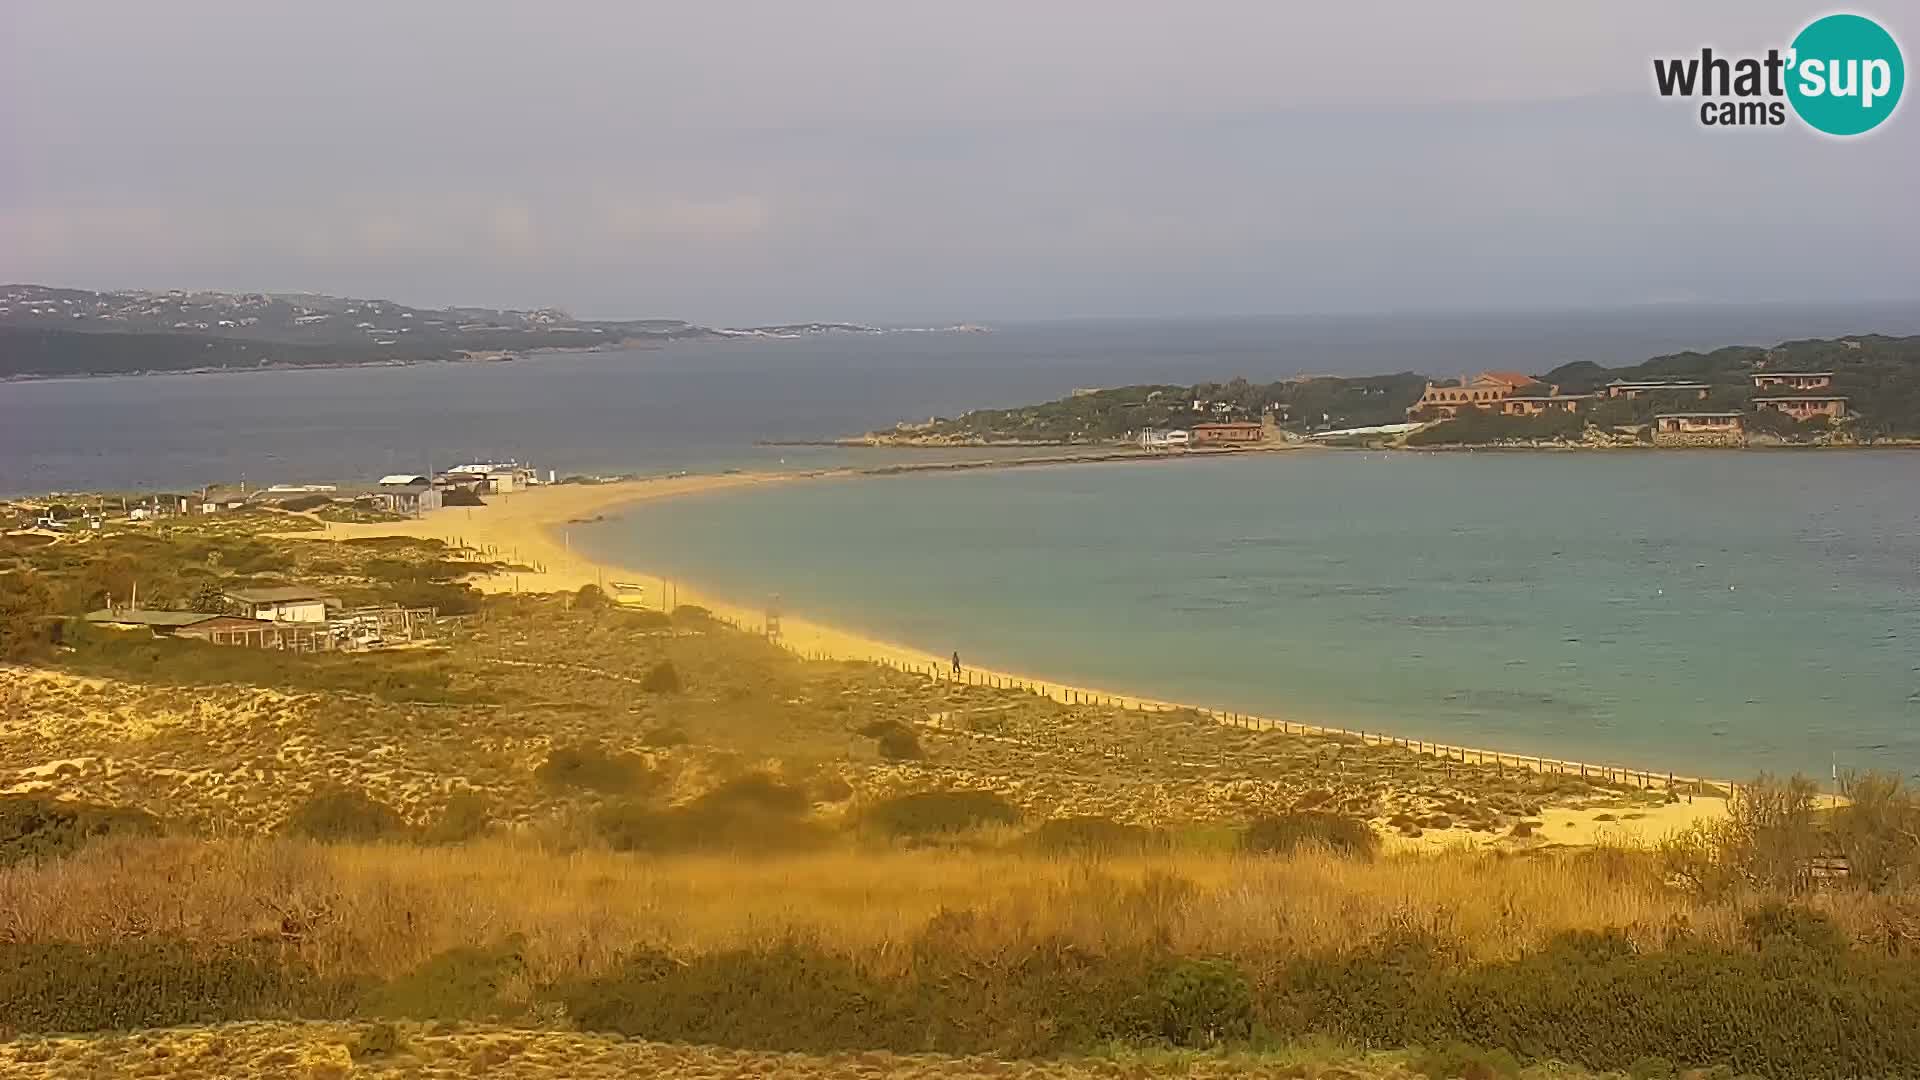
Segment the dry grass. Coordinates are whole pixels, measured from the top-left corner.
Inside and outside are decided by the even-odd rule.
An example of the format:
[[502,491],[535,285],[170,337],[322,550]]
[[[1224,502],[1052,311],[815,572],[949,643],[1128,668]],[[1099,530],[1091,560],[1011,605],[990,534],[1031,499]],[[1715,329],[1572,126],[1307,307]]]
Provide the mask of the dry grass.
[[[37,794],[138,808],[203,833],[271,831],[301,799],[324,787],[360,788],[418,825],[433,820],[457,791],[479,791],[499,822],[528,824],[574,809],[578,799],[538,784],[534,771],[554,745],[589,741],[641,755],[673,780],[671,798],[690,799],[719,779],[759,768],[791,776],[831,770],[853,786],[856,804],[911,791],[948,787],[996,790],[1032,819],[1090,814],[1154,827],[1240,821],[1305,805],[1369,819],[1382,831],[1521,846],[1510,826],[1555,811],[1630,813],[1664,797],[1558,777],[1424,758],[1409,751],[1332,739],[1235,730],[1190,714],[1148,714],[1058,702],[1013,691],[939,685],[874,666],[802,661],[749,636],[708,626],[662,630],[613,613],[572,612],[559,600],[501,599],[442,652],[359,658],[373,676],[385,664],[425,665],[450,679],[440,701],[420,703],[386,691],[293,693],[262,685],[159,685],[126,675],[92,678],[45,670],[0,667],[0,793]],[[886,762],[860,728],[887,721],[913,726],[927,752],[924,761]],[[684,694],[648,694],[636,676],[669,659],[688,684]],[[648,730],[683,730],[690,742],[670,749],[646,744]],[[274,662],[298,667],[314,659],[287,654]]]
[[[985,1058],[867,1052],[812,1055],[664,1044],[587,1034],[464,1025],[247,1022],[116,1035],[21,1040],[0,1045],[0,1080],[150,1077],[159,1080],[206,1080],[239,1076],[319,1080],[378,1077],[387,1080],[451,1080],[482,1076],[507,1080],[610,1080],[659,1077],[692,1080],[1102,1080],[1178,1075],[1203,1080],[1398,1080],[1413,1077],[1400,1054],[1369,1053],[1335,1044],[1301,1046],[1257,1054],[1124,1053],[1102,1058],[1015,1062]],[[1596,1075],[1565,1066],[1547,1065],[1526,1069],[1523,1080],[1578,1080]],[[393,1050],[373,1055],[367,1047],[390,1042]]]
[[[1389,931],[1430,930],[1475,960],[1507,958],[1539,947],[1561,930],[1618,927],[1651,948],[1680,925],[1709,940],[1735,942],[1741,910],[1689,899],[1661,885],[1649,859],[1636,853],[1491,857],[1466,853],[1399,857],[1368,864],[1311,852],[1280,860],[1189,853],[1094,862],[1008,854],[953,851],[836,852],[756,860],[697,855],[651,858],[596,852],[555,855],[509,840],[432,850],[399,846],[324,846],[289,840],[125,840],[99,843],[63,861],[0,870],[0,940],[98,942],[149,934],[229,941],[262,934],[282,937],[323,972],[396,975],[451,947],[490,944],[518,934],[534,982],[602,972],[636,944],[685,954],[761,943],[799,933],[834,948],[905,964],[909,944],[941,910],[977,911],[973,945],[986,950],[1053,933],[1094,948],[1164,939],[1184,953],[1238,955],[1347,948]],[[1844,929],[1871,941],[1902,900],[1838,894],[1822,900]]]

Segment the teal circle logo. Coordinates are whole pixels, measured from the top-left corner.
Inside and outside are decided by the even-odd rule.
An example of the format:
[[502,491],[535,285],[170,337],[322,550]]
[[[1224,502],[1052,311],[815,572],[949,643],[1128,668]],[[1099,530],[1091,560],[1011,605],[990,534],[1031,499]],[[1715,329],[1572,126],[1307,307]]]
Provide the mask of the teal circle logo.
[[1792,42],[1787,95],[1796,113],[1810,126],[1829,135],[1848,136],[1866,133],[1885,121],[1898,104],[1904,85],[1904,63],[1898,46],[1892,36],[1874,20],[1850,13],[1822,17],[1802,29]]

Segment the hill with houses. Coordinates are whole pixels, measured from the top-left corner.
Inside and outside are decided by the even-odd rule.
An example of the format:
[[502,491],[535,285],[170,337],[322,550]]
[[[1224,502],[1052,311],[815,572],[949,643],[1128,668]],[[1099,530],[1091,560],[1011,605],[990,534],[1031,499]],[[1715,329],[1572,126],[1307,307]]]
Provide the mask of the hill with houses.
[[1920,338],[1871,334],[1667,354],[1621,368],[1580,361],[1536,373],[1489,371],[1446,379],[1408,373],[1359,377],[1306,376],[1258,384],[1243,378],[1189,385],[1155,384],[1080,390],[1054,401],[907,424],[866,436],[869,442],[904,445],[1148,443],[1173,435],[1176,442],[1245,444],[1359,433],[1369,440],[1419,445],[1633,441],[1713,444],[1748,440],[1872,442],[1920,438]]
[[417,308],[390,301],[302,293],[284,294],[173,290],[95,291],[28,284],[0,285],[0,378],[51,377],[289,366],[333,366],[511,359],[535,350],[607,348],[705,339],[798,337],[837,333],[885,334],[886,329],[854,323],[816,322],[730,328],[707,327],[676,319],[584,320],[556,308],[521,310],[473,307]]

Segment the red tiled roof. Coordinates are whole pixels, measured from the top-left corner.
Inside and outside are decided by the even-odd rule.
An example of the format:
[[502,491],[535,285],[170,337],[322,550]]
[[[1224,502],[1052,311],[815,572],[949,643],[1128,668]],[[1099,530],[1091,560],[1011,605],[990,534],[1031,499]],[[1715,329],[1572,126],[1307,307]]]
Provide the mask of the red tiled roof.
[[1517,372],[1485,371],[1476,377],[1476,381],[1486,381],[1502,383],[1515,388],[1539,383],[1540,380],[1526,374]]

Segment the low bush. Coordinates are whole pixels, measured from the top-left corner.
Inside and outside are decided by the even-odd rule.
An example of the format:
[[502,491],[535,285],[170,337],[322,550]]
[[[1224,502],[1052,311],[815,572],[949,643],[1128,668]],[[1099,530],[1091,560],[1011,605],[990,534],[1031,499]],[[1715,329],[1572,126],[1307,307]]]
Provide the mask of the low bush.
[[683,687],[679,673],[671,661],[663,660],[653,665],[642,679],[641,689],[653,693],[679,693]]
[[521,951],[525,943],[516,937],[494,947],[459,947],[434,955],[417,968],[368,992],[362,1008],[363,1014],[397,1019],[498,1020],[515,1011],[519,1003],[507,1001],[507,990],[524,982],[526,967]]
[[663,810],[632,799],[602,807],[594,816],[594,829],[609,846],[621,851],[671,852],[705,850],[757,854],[816,849],[832,841],[828,830],[805,817],[811,803],[804,791],[783,784],[763,774],[750,774],[717,787],[684,805]]
[[1340,854],[1369,859],[1377,854],[1380,842],[1378,836],[1365,821],[1325,811],[1297,810],[1282,814],[1258,818],[1249,823],[1240,840],[1242,851],[1261,854],[1289,854],[1305,846],[1319,846]]
[[881,735],[876,742],[876,750],[882,758],[893,761],[920,760],[925,757],[925,752],[915,732],[902,725]]
[[492,826],[491,809],[485,797],[474,791],[461,791],[452,795],[442,813],[424,832],[422,838],[429,843],[460,843],[482,836]]
[[1065,818],[1049,819],[1028,836],[1028,843],[1044,852],[1106,855],[1135,854],[1167,850],[1171,845],[1171,839],[1166,832],[1095,816],[1079,816]]
[[1757,948],[1731,949],[1687,941],[1643,952],[1620,932],[1565,932],[1539,951],[1501,964],[1461,965],[1451,960],[1443,942],[1422,936],[1392,936],[1356,952],[1295,958],[1272,975],[1277,991],[1259,1002],[1265,1028],[1281,1037],[1326,1033],[1370,1045],[1476,1046],[1505,1048],[1525,1059],[1570,1061],[1594,1070],[1626,1069],[1658,1057],[1680,1068],[1722,1067],[1765,1077],[1920,1077],[1920,966],[1909,959],[1832,948],[1820,915],[1801,912],[1762,920],[1787,932],[1756,934]]
[[658,779],[652,774],[644,760],[634,754],[613,752],[599,742],[582,742],[553,747],[534,773],[535,779],[547,788],[560,791],[585,790],[608,794],[626,794],[657,786]]
[[984,825],[1018,823],[1019,811],[997,793],[974,790],[950,790],[917,792],[894,797],[873,805],[865,811],[864,820],[888,834],[907,837],[956,832]]
[[649,951],[635,955],[614,973],[569,987],[562,993],[569,1015],[582,1028],[656,1040],[806,1052],[846,1049],[919,1049],[920,1036],[898,991],[860,971],[852,962],[805,942],[787,941],[767,950],[726,950],[676,962]]
[[704,793],[685,808],[699,814],[711,814],[737,812],[760,813],[788,816],[803,814],[809,809],[810,801],[802,789],[786,785],[765,773],[755,772],[728,781]]
[[281,827],[287,833],[325,842],[367,842],[405,838],[410,831],[404,820],[395,810],[360,791],[348,789],[337,789],[316,794],[295,807]]
[[674,725],[666,726],[650,729],[642,733],[639,740],[642,745],[657,748],[667,748],[685,745],[690,742],[690,737],[684,729]]
[[1899,776],[1871,773],[1847,780],[1844,791],[1847,801],[1833,811],[1831,828],[1834,844],[1848,861],[1847,885],[1875,891],[1897,891],[1920,884],[1920,795]]
[[357,1004],[357,990],[351,983],[321,979],[305,964],[287,959],[275,943],[241,942],[203,946],[172,939],[148,938],[90,943],[0,943],[0,1002],[6,1002],[6,1023],[17,1031],[48,1033],[179,1026],[288,1014],[318,1018],[345,1015]]
[[658,630],[671,626],[672,618],[667,613],[646,609],[629,609],[621,610],[618,625],[635,630]]
[[1152,996],[1161,1035],[1176,1046],[1209,1047],[1224,1042],[1245,1040],[1252,1035],[1255,1022],[1253,994],[1246,975],[1230,961],[1206,959],[1179,959],[1168,964],[1154,980]]
[[157,835],[161,830],[159,819],[143,811],[77,802],[59,801],[31,796],[0,796],[0,867],[30,860],[59,858],[79,849],[92,840],[110,835]]
[[606,608],[609,602],[604,592],[597,585],[587,584],[581,586],[572,596],[569,605],[573,610],[596,611]]

